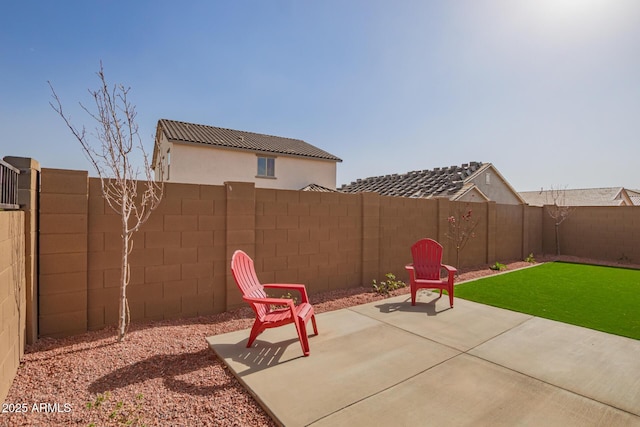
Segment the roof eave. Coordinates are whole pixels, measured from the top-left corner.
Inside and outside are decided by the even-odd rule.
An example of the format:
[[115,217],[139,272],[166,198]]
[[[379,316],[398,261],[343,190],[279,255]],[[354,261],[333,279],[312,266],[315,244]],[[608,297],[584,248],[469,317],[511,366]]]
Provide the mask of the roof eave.
[[271,151],[239,147],[235,147],[210,143],[193,141],[188,141],[176,139],[166,139],[173,144],[178,144],[205,147],[215,147],[219,149],[246,152],[276,157],[276,156],[281,157],[304,158],[306,159],[339,163],[337,162],[342,162],[342,159],[336,157],[335,159],[312,156],[300,154]]
[[156,160],[157,158],[160,154],[158,148],[160,144],[160,136],[163,131],[162,128],[162,119],[158,121],[156,129],[156,136],[155,136],[153,152],[152,157],[152,162],[151,166],[152,170],[155,170]]
[[474,190],[481,195],[485,202],[486,201],[490,201],[490,198],[483,192],[476,185],[472,183],[469,184],[471,185],[466,185],[464,186],[456,193],[449,199],[453,201],[458,201],[473,190]]

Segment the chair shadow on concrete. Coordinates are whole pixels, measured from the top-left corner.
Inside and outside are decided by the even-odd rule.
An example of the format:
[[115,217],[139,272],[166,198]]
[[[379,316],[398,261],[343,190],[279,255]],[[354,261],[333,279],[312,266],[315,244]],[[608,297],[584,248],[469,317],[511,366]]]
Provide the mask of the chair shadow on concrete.
[[[416,301],[416,306],[411,306],[411,300],[410,296],[405,300],[397,302],[387,302],[374,306],[377,308],[383,313],[391,313],[400,311],[403,312],[409,312],[421,314],[425,314],[428,316],[435,316],[441,313],[452,309],[451,307],[447,306],[439,310],[437,309],[436,304],[441,298],[440,293],[426,292],[423,291],[418,293],[420,298]],[[431,299],[425,302],[425,297],[430,298]]]
[[[230,359],[234,362],[244,365],[247,369],[235,369],[239,377],[245,376],[257,372],[304,357],[299,351],[299,341],[296,337],[290,339],[273,343],[268,341],[264,341],[258,338],[254,342],[251,348],[246,347],[248,339],[244,339],[234,344],[212,344],[213,350],[220,359]],[[291,346],[293,351],[287,352],[287,348]]]

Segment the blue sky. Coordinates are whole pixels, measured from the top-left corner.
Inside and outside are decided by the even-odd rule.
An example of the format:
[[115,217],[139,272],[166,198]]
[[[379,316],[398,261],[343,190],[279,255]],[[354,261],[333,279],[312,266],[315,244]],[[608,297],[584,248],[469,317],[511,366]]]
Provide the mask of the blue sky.
[[98,87],[96,72],[102,59],[107,81],[131,86],[130,99],[137,106],[138,120],[147,151],[151,151],[157,119],[164,118],[302,139],[344,159],[338,166],[338,186],[359,178],[480,161],[493,163],[518,191],[558,186],[572,188],[619,186],[640,188],[640,0],[428,0],[218,1],[46,1],[16,0],[4,2],[0,19],[0,155],[34,157],[44,167],[91,170],[78,144],[50,106],[50,80],[75,124],[93,126],[77,102],[92,105],[86,89]]

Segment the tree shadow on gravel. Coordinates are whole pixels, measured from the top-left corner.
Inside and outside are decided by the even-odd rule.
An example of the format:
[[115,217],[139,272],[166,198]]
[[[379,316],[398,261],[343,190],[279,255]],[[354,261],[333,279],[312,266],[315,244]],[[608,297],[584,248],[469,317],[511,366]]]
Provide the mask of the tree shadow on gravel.
[[[25,354],[32,354],[41,352],[54,351],[64,348],[70,348],[62,353],[76,353],[93,348],[106,347],[118,344],[116,326],[111,324],[102,329],[83,332],[72,336],[56,338],[50,337],[39,338],[34,344],[26,345]],[[125,341],[129,341],[131,335],[138,333],[143,333],[147,330],[165,327],[188,327],[192,325],[222,325],[233,320],[238,323],[238,328],[250,327],[239,324],[242,320],[251,321],[255,316],[250,307],[242,307],[230,311],[188,318],[182,318],[162,320],[134,321],[130,324]],[[50,356],[42,356],[47,359]],[[36,356],[33,360],[39,360]]]
[[89,385],[88,390],[92,393],[102,393],[144,382],[151,379],[162,378],[164,385],[167,389],[177,393],[205,396],[213,395],[218,391],[234,386],[230,383],[206,386],[190,383],[177,377],[215,365],[223,365],[210,349],[207,348],[193,353],[156,355],[136,363],[118,369],[98,379]]

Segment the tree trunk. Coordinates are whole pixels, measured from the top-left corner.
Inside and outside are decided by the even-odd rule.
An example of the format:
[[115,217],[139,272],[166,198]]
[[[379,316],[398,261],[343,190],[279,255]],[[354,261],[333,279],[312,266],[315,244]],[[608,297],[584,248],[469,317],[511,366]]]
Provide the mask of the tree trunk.
[[123,244],[122,251],[121,274],[119,308],[118,340],[120,343],[124,339],[127,320],[127,307],[126,290],[128,282],[128,273],[127,275],[128,265],[129,239],[125,234],[122,240]]
[[131,237],[128,228],[128,215],[126,207],[126,199],[128,196],[126,191],[123,196],[121,211],[122,231],[122,250],[121,275],[119,305],[118,342],[122,342],[126,333],[127,319],[127,304],[126,289],[129,281],[128,266],[128,261],[130,238]]
[[559,231],[559,223],[556,223],[555,226],[556,247],[556,255],[560,256],[560,250]]

